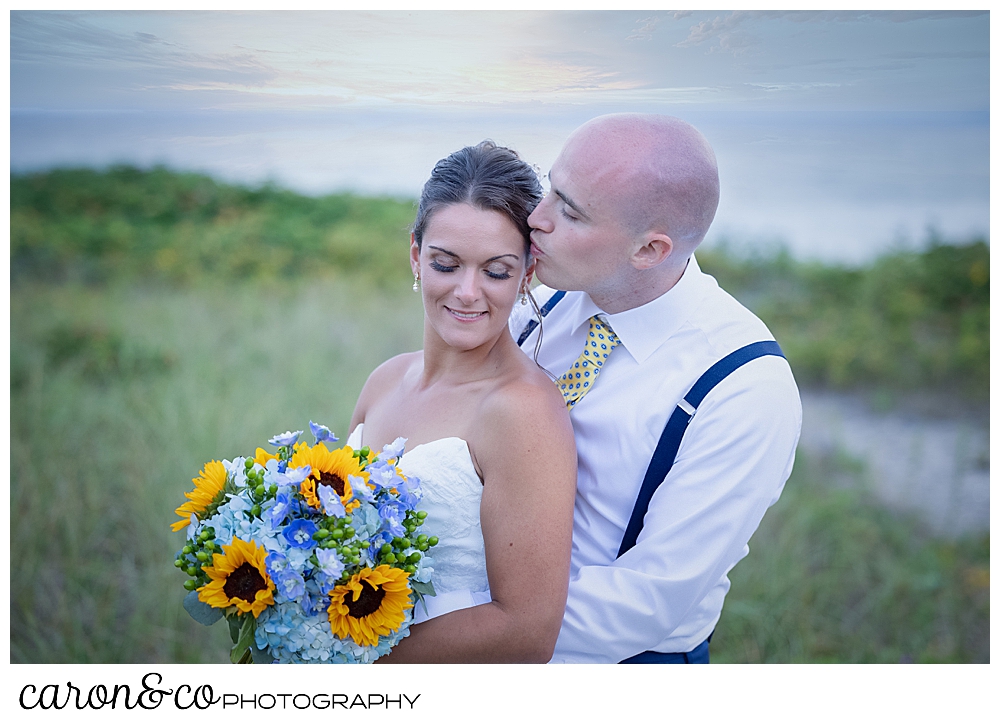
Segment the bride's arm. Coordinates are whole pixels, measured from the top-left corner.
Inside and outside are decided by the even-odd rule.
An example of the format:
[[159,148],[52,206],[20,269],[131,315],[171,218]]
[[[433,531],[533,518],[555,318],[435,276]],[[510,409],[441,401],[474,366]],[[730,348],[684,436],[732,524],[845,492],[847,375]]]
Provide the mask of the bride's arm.
[[492,602],[446,614],[413,627],[410,633],[384,661],[388,663],[434,662],[547,662],[551,657],[563,617],[568,585],[576,475],[576,454],[572,428],[561,396],[547,379],[541,385],[521,382],[493,397],[477,428],[475,455],[484,479],[481,519]]

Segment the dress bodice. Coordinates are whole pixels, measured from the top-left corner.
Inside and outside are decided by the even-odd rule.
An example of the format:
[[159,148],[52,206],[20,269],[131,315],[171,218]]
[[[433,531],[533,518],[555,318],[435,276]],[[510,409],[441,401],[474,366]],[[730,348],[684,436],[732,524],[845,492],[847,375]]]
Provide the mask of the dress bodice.
[[[484,542],[480,522],[480,505],[484,486],[475,469],[467,443],[462,438],[448,437],[426,443],[405,451],[398,464],[403,475],[419,477],[422,493],[420,508],[428,513],[420,531],[429,536],[437,536],[440,542],[428,551],[433,569],[432,580],[437,596],[426,598],[427,612],[419,602],[414,613],[414,623],[451,611],[490,601]],[[353,430],[346,443],[353,448],[363,447],[363,422]]]

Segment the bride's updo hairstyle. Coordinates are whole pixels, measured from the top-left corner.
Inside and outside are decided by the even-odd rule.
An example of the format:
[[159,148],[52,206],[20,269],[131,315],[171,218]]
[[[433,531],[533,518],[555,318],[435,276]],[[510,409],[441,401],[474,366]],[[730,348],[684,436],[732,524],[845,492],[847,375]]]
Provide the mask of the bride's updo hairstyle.
[[435,211],[449,205],[465,203],[479,209],[501,212],[520,230],[525,241],[526,253],[530,245],[530,228],[526,219],[541,200],[543,192],[536,172],[512,150],[486,140],[477,145],[466,147],[438,161],[423,188],[415,221],[412,230],[416,244],[420,248],[426,227]]

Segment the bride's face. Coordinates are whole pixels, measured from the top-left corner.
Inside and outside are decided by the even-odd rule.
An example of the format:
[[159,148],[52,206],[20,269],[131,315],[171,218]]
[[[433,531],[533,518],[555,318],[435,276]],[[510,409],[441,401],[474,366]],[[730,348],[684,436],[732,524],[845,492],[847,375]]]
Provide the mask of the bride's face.
[[519,293],[530,280],[530,268],[526,268],[525,240],[514,224],[500,212],[479,209],[467,204],[453,204],[434,211],[423,233],[421,249],[411,240],[411,265],[420,278],[426,321],[446,344],[461,349],[472,349],[493,341],[505,330],[512,307]]

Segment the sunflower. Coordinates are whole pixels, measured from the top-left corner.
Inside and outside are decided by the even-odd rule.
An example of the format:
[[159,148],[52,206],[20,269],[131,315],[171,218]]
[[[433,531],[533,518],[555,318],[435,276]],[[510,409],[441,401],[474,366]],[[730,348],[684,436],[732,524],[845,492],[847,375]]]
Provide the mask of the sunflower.
[[359,459],[354,457],[352,448],[347,446],[330,452],[322,442],[312,447],[305,445],[297,447],[290,463],[290,467],[312,466],[310,476],[301,483],[300,491],[309,506],[320,509],[321,505],[318,495],[317,485],[331,486],[338,494],[347,512],[351,512],[360,506],[360,501],[351,500],[353,493],[348,477],[354,475],[362,478],[367,482],[368,474],[362,471]]
[[346,583],[336,587],[330,592],[331,604],[327,610],[333,634],[343,639],[349,636],[360,646],[376,646],[380,635],[388,635],[398,630],[405,619],[405,611],[413,607],[410,597],[409,576],[405,571],[385,565],[381,565],[373,570],[367,567],[356,574]]
[[179,531],[190,524],[190,516],[205,511],[225,485],[227,478],[227,471],[220,461],[211,461],[204,466],[197,478],[191,479],[196,488],[191,492],[184,494],[189,500],[174,511],[182,519],[172,524],[172,531]]
[[273,593],[275,586],[265,568],[266,549],[253,542],[246,542],[234,537],[232,544],[222,546],[223,554],[213,554],[213,567],[203,568],[212,581],[198,589],[198,599],[214,608],[226,608],[234,606],[242,613],[251,612],[255,618],[268,606],[274,603]]
[[255,455],[253,459],[255,463],[259,464],[263,467],[266,467],[267,462],[272,459],[278,459],[277,455],[268,452],[262,448],[258,447],[255,452]]

